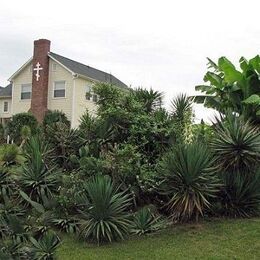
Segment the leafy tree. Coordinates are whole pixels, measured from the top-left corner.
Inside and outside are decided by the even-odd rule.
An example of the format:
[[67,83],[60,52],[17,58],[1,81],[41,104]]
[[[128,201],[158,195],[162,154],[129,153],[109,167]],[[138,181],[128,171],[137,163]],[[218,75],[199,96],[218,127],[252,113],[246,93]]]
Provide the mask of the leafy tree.
[[15,143],[21,143],[22,139],[21,135],[22,131],[22,129],[24,126],[28,126],[30,128],[32,136],[33,135],[38,132],[37,131],[38,127],[38,123],[36,119],[32,114],[28,113],[18,113],[13,116],[11,120],[7,122],[6,128],[7,134],[11,136],[9,137],[14,140]]
[[240,115],[244,115],[246,119],[252,120],[256,123],[259,123],[260,119],[260,81],[259,77],[260,69],[260,58],[258,55],[248,61],[243,57],[240,58],[240,71],[225,57],[219,58],[218,63],[213,62],[212,60],[208,59],[209,65],[209,70],[204,77],[204,81],[209,83],[209,85],[203,85],[195,86],[196,90],[204,92],[206,95],[196,96],[195,102],[202,103],[207,107],[210,107],[215,109],[222,113],[230,109],[234,112]]

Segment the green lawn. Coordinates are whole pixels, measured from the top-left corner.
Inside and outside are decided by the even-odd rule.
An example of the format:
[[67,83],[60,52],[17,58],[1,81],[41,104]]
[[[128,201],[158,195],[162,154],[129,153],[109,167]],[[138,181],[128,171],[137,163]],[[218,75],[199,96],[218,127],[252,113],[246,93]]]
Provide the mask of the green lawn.
[[93,260],[98,259],[142,259],[226,259],[260,259],[260,217],[255,219],[223,220],[213,220],[196,224],[178,225],[162,232],[144,237],[133,237],[128,240],[123,242],[110,244],[99,247],[76,241],[72,236],[67,236],[63,238],[63,242],[58,251],[58,259],[66,260],[67,259],[89,259]]

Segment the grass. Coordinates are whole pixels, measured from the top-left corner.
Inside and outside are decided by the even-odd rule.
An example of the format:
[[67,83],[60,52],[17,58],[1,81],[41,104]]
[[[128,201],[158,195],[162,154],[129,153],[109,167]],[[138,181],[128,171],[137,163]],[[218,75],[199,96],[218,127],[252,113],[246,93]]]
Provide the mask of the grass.
[[177,225],[173,227],[156,234],[149,235],[144,237],[133,237],[128,240],[123,242],[104,245],[99,247],[80,242],[71,236],[64,236],[62,244],[58,250],[58,259],[66,260],[81,259],[88,260],[103,259],[107,260],[114,259],[143,259],[199,259],[260,259],[260,218],[242,219],[215,220],[207,221],[197,224]]

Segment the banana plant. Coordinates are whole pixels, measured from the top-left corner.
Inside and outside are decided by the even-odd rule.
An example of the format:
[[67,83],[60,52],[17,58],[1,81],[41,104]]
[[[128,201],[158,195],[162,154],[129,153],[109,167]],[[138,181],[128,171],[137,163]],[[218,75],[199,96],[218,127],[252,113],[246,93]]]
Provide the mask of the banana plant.
[[243,114],[246,118],[258,123],[260,123],[260,56],[258,55],[248,61],[242,56],[239,61],[240,65],[240,71],[225,57],[219,58],[218,63],[213,62],[212,60],[208,58],[208,67],[209,71],[204,75],[204,82],[209,84],[200,85],[196,86],[195,89],[204,93],[205,94],[195,96],[194,101],[198,103],[202,103],[207,107],[213,108],[221,113],[225,113],[226,110],[230,110],[241,115]]

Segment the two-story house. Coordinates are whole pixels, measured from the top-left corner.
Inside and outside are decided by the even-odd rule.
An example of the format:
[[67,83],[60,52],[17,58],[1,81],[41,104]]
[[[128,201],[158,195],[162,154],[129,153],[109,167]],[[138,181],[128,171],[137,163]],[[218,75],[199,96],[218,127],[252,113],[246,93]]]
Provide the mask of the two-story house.
[[64,112],[70,121],[73,128],[78,126],[80,117],[86,110],[95,115],[97,95],[85,95],[90,92],[93,85],[98,82],[104,82],[113,84],[123,88],[128,88],[125,84],[112,75],[62,56],[54,53],[50,51],[50,41],[45,39],[42,39],[34,41],[34,49],[33,56],[9,78],[10,83],[7,87],[0,89],[0,122],[5,123],[13,114],[31,111],[40,123],[42,121],[47,110],[60,110]]

